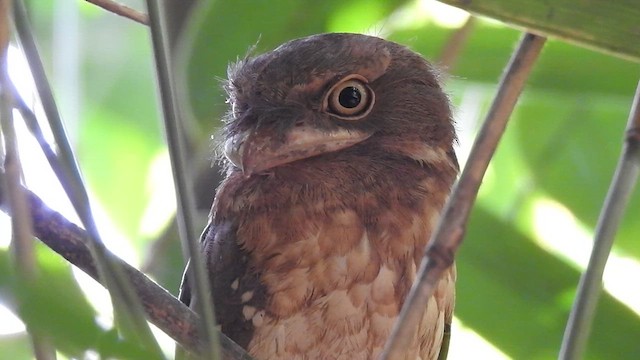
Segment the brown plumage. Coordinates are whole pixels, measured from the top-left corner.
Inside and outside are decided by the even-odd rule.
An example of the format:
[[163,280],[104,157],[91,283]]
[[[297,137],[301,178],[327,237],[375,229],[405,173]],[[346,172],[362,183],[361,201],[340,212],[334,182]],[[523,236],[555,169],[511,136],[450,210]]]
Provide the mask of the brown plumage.
[[[352,34],[324,34],[293,40],[266,54],[243,60],[230,68],[227,89],[231,108],[225,124],[225,153],[228,160],[227,175],[217,193],[202,244],[209,270],[217,318],[223,332],[259,359],[375,359],[380,354],[416,273],[422,255],[459,168],[452,148],[455,137],[448,100],[440,87],[431,65],[417,54],[400,45],[374,37]],[[440,351],[444,332],[451,322],[454,297],[455,268],[451,268],[438,286],[412,344],[406,351],[406,359],[436,359]],[[191,296],[184,281],[180,298],[189,305]]]

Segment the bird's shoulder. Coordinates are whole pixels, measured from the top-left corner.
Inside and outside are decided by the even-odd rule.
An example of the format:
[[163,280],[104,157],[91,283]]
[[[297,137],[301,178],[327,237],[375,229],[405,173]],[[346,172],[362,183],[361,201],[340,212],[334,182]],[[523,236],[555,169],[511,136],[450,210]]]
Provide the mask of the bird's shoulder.
[[[265,289],[259,279],[260,274],[250,261],[248,251],[242,248],[236,238],[237,223],[231,220],[216,224],[209,222],[201,237],[201,245],[206,266],[209,274],[210,286],[214,303],[216,319],[223,333],[245,349],[252,337],[254,328],[264,314],[265,294]],[[187,277],[188,265],[180,289],[180,300],[186,304],[192,306],[194,300]]]

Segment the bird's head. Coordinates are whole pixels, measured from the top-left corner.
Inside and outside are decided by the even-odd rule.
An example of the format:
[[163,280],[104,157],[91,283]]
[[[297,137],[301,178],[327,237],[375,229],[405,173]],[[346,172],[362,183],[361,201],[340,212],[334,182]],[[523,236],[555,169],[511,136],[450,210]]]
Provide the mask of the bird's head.
[[230,109],[226,116],[224,153],[232,165],[232,171],[241,171],[247,176],[258,174],[305,159],[348,151],[372,151],[410,158],[422,163],[434,160],[448,161],[456,166],[452,147],[455,137],[449,102],[438,83],[436,73],[430,64],[419,55],[405,47],[376,37],[354,34],[321,34],[291,41],[263,55],[242,60],[230,67],[226,87]]

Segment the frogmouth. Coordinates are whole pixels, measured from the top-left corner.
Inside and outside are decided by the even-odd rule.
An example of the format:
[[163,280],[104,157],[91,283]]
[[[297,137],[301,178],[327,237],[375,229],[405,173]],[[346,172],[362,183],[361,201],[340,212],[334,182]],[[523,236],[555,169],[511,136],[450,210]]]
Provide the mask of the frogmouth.
[[[222,151],[226,165],[226,177],[219,187],[201,243],[208,270],[217,320],[223,332],[257,359],[376,359],[382,350],[416,274],[423,253],[459,170],[454,150],[455,134],[449,100],[438,83],[437,70],[418,54],[404,46],[372,36],[353,34],[321,34],[291,41],[265,54],[246,58],[230,66],[225,86],[230,106],[224,120]],[[446,349],[454,302],[455,266],[451,267],[440,281],[404,357],[408,359],[436,359]],[[183,280],[180,299],[193,307],[192,288]]]

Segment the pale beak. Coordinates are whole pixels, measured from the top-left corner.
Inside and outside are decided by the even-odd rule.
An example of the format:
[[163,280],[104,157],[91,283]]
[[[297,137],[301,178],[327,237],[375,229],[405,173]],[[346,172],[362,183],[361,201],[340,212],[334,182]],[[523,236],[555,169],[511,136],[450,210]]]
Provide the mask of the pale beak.
[[284,141],[278,139],[266,131],[251,131],[238,134],[228,139],[225,143],[224,151],[225,155],[234,165],[242,170],[246,177],[288,163],[326,153],[337,151],[359,143],[369,138],[371,134],[363,131],[342,129],[331,131],[325,131],[303,126],[298,126],[289,131],[286,135]]

